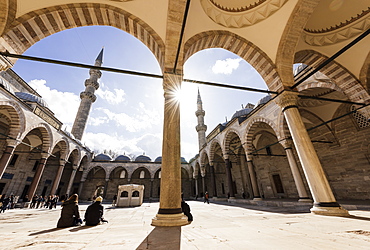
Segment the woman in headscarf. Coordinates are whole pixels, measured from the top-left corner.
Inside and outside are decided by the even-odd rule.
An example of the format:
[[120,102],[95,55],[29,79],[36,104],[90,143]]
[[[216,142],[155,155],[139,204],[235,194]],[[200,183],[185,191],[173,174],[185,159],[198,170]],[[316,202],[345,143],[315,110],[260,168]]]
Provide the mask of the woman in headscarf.
[[74,194],[69,197],[69,199],[65,201],[62,205],[61,217],[58,221],[57,226],[59,228],[69,227],[78,225],[83,221],[81,221],[78,209],[78,194]]

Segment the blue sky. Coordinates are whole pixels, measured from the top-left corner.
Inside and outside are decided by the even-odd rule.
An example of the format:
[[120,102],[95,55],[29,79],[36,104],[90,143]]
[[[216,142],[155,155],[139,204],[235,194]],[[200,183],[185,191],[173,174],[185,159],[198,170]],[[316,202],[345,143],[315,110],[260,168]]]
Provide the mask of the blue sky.
[[[133,155],[137,156],[143,154],[149,156],[152,160],[161,155],[163,122],[163,97],[162,80],[107,72],[103,71],[100,81],[100,87],[96,92],[97,100],[93,105],[82,142],[97,153],[107,150],[111,150],[119,154]],[[161,74],[160,68],[155,58],[149,49],[137,39],[127,33],[112,27],[94,26],[66,30],[50,36],[40,41],[27,50],[24,54],[34,56],[89,64],[93,65],[100,50],[104,46],[103,66],[156,74]],[[12,69],[35,89],[39,92],[60,121],[64,124],[62,128],[70,132],[80,101],[79,94],[85,89],[84,82],[90,76],[87,69],[20,60],[18,60]],[[182,87],[181,110],[181,154],[187,161],[198,153],[198,139],[196,130],[197,120],[195,115],[198,86],[201,93],[205,114],[205,122],[208,127],[207,134],[212,131],[214,127],[228,119],[244,105],[250,102],[254,104],[266,94],[255,93],[188,83],[183,83]],[[267,89],[265,83],[256,71],[247,63],[236,55],[222,49],[208,49],[199,52],[188,59],[184,68],[184,78],[190,79],[225,83],[262,89]]]

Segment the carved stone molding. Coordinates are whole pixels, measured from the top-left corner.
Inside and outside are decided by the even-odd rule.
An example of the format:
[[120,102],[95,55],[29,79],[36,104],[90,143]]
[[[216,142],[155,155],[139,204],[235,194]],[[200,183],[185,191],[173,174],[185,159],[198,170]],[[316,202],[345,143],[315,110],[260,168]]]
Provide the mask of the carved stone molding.
[[317,31],[312,31],[304,30],[303,37],[304,35],[304,41],[308,44],[314,46],[322,46],[334,44],[354,37],[362,33],[370,28],[370,14],[367,15],[359,19],[344,26],[340,26],[336,29],[329,29],[331,30],[326,32],[322,31],[321,32]]
[[223,26],[231,28],[239,28],[252,25],[257,23],[267,18],[282,7],[288,0],[276,0],[256,1],[256,3],[248,6],[237,8],[238,9],[232,8],[232,9],[215,4],[213,0],[201,0],[202,7],[206,14],[215,22]]

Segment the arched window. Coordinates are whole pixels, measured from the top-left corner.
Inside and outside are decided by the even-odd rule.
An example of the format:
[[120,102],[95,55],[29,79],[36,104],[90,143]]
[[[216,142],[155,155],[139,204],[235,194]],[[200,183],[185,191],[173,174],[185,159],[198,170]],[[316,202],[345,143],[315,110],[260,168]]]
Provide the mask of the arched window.
[[161,177],[161,171],[159,171],[158,176],[159,180]]
[[128,192],[127,191],[123,191],[122,193],[121,191],[121,197],[128,197]]
[[139,179],[140,178],[141,179],[145,178],[145,172],[143,169],[140,173]]
[[126,171],[124,170],[122,170],[120,174],[120,178],[125,178],[126,176]]
[[132,193],[132,197],[139,197],[139,191],[135,191]]

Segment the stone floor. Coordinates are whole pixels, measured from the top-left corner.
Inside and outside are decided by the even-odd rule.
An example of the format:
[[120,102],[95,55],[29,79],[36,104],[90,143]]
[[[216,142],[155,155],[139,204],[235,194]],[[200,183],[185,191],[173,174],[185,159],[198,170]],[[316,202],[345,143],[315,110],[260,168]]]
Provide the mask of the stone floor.
[[[129,249],[161,249],[172,250],[180,247],[170,247],[165,243],[178,241],[182,249],[321,249],[370,249],[370,211],[360,210],[350,210],[351,217],[338,217],[320,216],[307,213],[298,212],[293,209],[282,207],[261,207],[244,204],[213,203],[207,204],[197,201],[189,201],[194,218],[194,223],[180,228],[165,228],[161,231],[151,226],[151,220],[158,210],[159,203],[144,203],[141,207],[129,208],[112,208],[109,204],[105,204],[105,217],[109,223],[93,227],[84,226],[61,229],[55,228],[60,212],[60,206],[53,210],[43,209],[18,209],[8,210],[0,215],[0,249]],[[152,242],[146,238],[149,234],[163,244],[153,247]],[[80,204],[80,212],[82,217],[86,209],[87,204]]]

